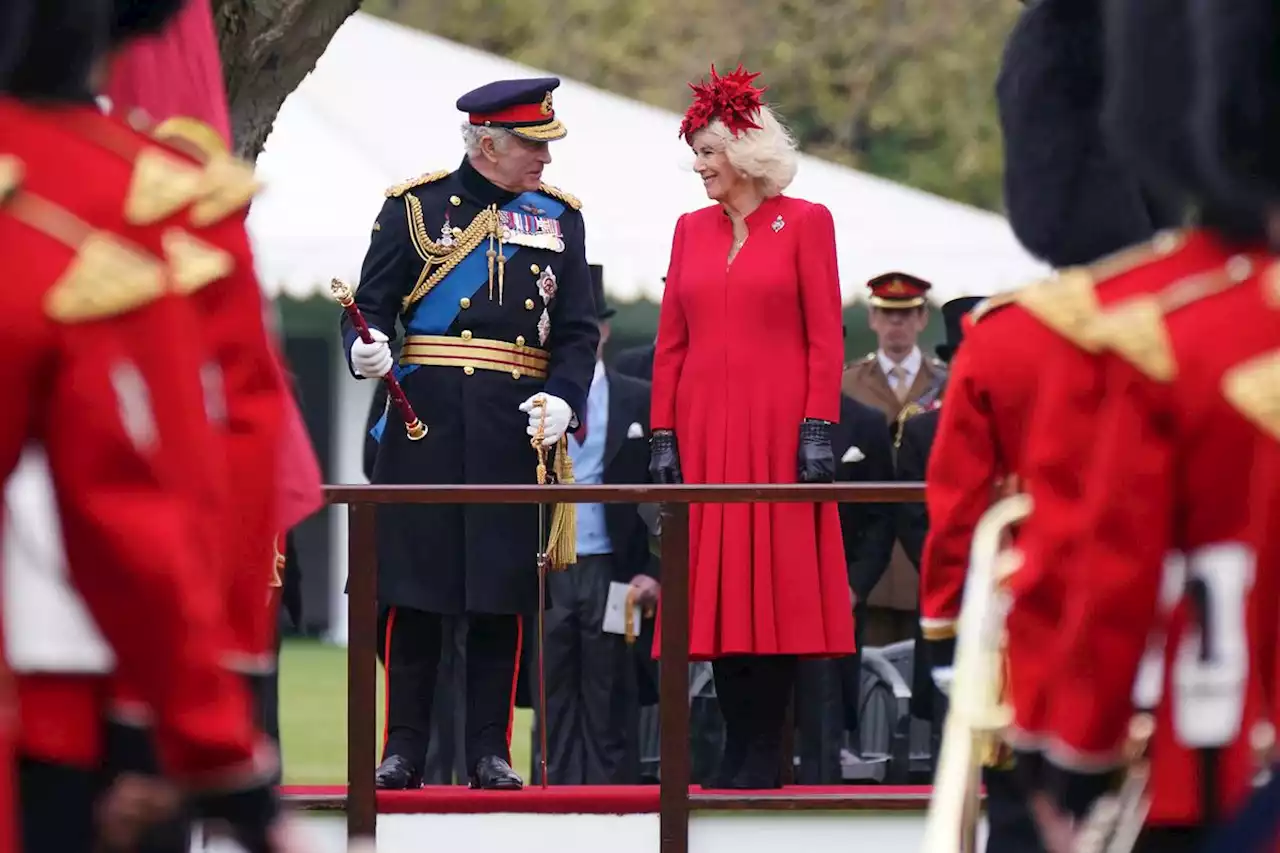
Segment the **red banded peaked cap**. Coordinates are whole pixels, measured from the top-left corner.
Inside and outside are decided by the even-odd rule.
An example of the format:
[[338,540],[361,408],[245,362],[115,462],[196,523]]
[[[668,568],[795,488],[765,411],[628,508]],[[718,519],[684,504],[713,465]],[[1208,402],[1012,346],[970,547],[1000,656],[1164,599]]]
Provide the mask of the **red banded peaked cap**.
[[924,304],[926,295],[932,286],[930,282],[919,277],[906,273],[894,271],[882,274],[871,279],[866,283],[870,293],[868,301],[874,307],[894,309],[914,308]]
[[561,84],[558,77],[544,77],[494,81],[460,96],[456,104],[457,109],[468,114],[470,125],[500,127],[526,139],[540,142],[560,139],[567,135],[567,129],[554,113],[553,92]]

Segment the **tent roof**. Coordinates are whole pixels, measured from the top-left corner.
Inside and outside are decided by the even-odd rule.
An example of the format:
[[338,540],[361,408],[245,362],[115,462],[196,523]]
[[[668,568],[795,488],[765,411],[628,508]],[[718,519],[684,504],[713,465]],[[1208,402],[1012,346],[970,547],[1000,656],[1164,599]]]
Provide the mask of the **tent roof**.
[[[464,155],[459,131],[465,117],[454,108],[459,94],[495,79],[546,75],[540,71],[359,12],[345,21],[314,70],[284,104],[256,168],[267,189],[251,208],[249,223],[263,283],[269,294],[305,298],[326,293],[329,279],[337,275],[355,284],[385,187],[416,174],[456,166]],[[586,221],[588,259],[604,265],[607,290],[615,300],[660,299],[677,216],[709,203],[692,169],[689,149],[677,136],[680,116],[567,79],[556,93],[556,111],[569,127],[569,137],[553,144],[547,180],[581,198]],[[1008,289],[1047,272],[1019,246],[1003,217],[804,155],[796,180],[786,192],[828,205],[836,223],[840,271],[845,301],[861,296],[866,279],[894,268],[931,279],[936,299]]]

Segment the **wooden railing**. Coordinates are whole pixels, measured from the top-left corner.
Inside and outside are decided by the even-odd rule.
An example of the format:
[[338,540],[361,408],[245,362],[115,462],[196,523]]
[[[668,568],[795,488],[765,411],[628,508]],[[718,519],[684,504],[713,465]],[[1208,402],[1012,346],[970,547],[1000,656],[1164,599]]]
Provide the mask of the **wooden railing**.
[[[376,833],[377,809],[374,776],[376,768],[377,592],[375,506],[382,504],[441,504],[659,503],[661,507],[662,610],[659,718],[660,738],[660,836],[662,853],[687,853],[690,809],[779,808],[818,808],[867,807],[856,797],[771,796],[754,798],[712,793],[690,793],[688,677],[689,617],[688,585],[689,505],[696,503],[807,503],[811,502],[902,503],[923,501],[922,483],[841,483],[825,485],[704,485],[648,486],[563,485],[543,486],[416,486],[346,485],[326,487],[328,503],[349,506],[348,661],[348,783],[346,809],[349,838],[372,839]],[[530,571],[534,570],[535,556],[530,542]],[[879,809],[893,805],[877,800]]]

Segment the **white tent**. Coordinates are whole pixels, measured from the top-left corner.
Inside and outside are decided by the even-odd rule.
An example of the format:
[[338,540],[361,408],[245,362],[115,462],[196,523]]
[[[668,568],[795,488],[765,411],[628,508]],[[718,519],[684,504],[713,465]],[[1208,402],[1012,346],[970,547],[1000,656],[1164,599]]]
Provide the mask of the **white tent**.
[[[492,80],[548,74],[358,12],[342,26],[312,73],[286,101],[257,165],[266,188],[248,217],[262,279],[270,294],[304,298],[324,293],[331,276],[355,282],[385,187],[423,172],[455,167],[463,155],[459,130],[464,117],[454,106],[459,94]],[[553,144],[547,180],[578,196],[584,203],[589,261],[605,265],[607,289],[614,300],[660,299],[673,228],[679,214],[709,204],[691,167],[690,150],[678,137],[679,116],[566,79],[555,93],[556,110],[569,127],[569,137]],[[789,194],[827,204],[836,222],[845,300],[861,296],[866,279],[899,268],[933,280],[937,299],[1007,289],[1047,272],[1020,248],[1002,217],[807,156]]]

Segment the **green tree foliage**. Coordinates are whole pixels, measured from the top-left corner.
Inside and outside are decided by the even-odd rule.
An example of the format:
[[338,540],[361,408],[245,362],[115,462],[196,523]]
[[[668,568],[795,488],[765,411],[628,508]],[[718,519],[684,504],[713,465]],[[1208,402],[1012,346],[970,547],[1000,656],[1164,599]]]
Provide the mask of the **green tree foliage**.
[[763,72],[769,98],[793,129],[806,152],[938,194],[999,211],[1002,156],[992,92],[1002,44],[1021,4],[1014,0],[365,0],[365,10],[491,52],[681,113],[688,104],[687,82],[704,77],[712,61],[723,71],[739,63]]

